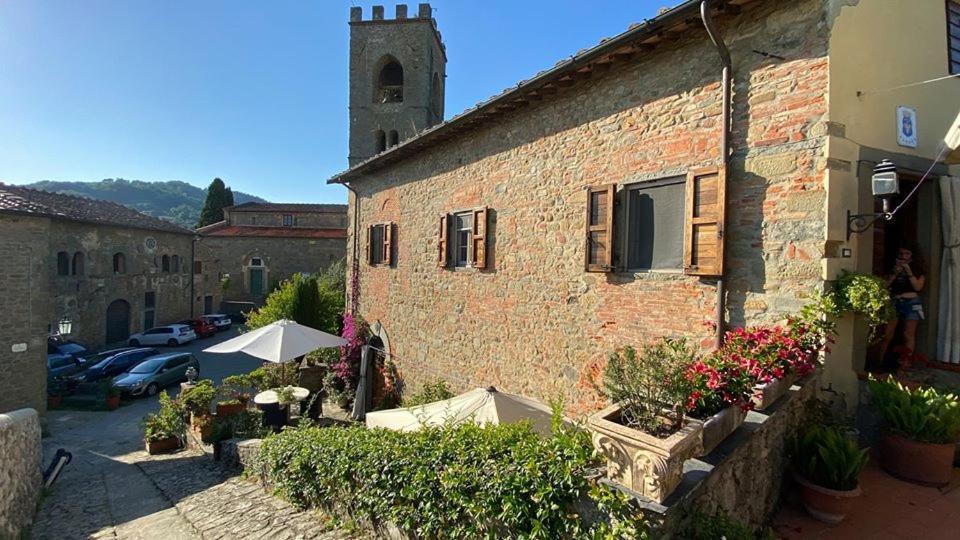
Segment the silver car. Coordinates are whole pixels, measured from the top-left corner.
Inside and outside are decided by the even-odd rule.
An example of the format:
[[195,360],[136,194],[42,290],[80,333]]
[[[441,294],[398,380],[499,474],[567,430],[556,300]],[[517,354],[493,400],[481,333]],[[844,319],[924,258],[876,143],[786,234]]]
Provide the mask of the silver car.
[[190,353],[168,353],[150,357],[129,370],[113,379],[113,385],[119,389],[122,394],[133,396],[146,395],[151,396],[155,395],[164,387],[186,380],[186,372],[189,367],[193,367],[199,375],[200,369],[198,360]]

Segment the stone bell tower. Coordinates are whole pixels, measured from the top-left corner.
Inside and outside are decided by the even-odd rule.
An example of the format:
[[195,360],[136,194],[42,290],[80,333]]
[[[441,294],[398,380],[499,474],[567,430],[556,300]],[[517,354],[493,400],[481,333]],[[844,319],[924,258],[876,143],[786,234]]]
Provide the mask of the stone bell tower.
[[419,4],[417,16],[409,17],[406,5],[396,5],[395,19],[384,19],[384,6],[372,6],[372,19],[364,20],[361,7],[352,7],[350,13],[350,53],[349,102],[350,130],[349,165],[353,166],[442,121],[444,112],[445,49],[429,4]]

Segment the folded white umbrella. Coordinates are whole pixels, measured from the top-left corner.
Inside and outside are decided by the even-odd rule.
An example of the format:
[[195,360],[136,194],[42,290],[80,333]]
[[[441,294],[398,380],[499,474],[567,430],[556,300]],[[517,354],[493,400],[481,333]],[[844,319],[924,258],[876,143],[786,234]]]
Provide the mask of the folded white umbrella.
[[368,428],[380,427],[400,431],[415,431],[426,425],[438,426],[448,423],[456,424],[471,421],[479,425],[488,424],[514,423],[524,420],[530,421],[534,430],[543,435],[549,435],[551,431],[552,412],[550,407],[531,399],[516,395],[500,392],[492,388],[478,388],[450,399],[413,407],[371,412],[366,414],[366,424]]
[[318,349],[344,346],[348,343],[344,338],[298,324],[294,321],[283,319],[205,349],[204,352],[217,353],[227,353],[242,352],[275,363],[282,363],[304,355]]

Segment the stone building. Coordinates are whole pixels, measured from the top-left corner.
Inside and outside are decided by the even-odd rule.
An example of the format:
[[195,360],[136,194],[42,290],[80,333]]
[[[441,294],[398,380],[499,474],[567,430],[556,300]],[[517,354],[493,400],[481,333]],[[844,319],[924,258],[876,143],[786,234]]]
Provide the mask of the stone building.
[[246,203],[224,209],[224,220],[196,230],[202,237],[200,245],[209,250],[220,263],[223,300],[228,301],[262,303],[275,284],[297,273],[315,273],[344,258],[346,254],[346,205],[317,204]]
[[429,4],[419,4],[417,16],[408,17],[407,5],[397,5],[394,19],[384,19],[384,6],[374,6],[371,20],[363,20],[361,7],[352,7],[350,19],[350,165],[356,164],[442,121],[444,112],[444,88],[446,57],[445,50]]
[[[412,389],[434,378],[445,378],[459,390],[488,385],[545,399],[562,393],[573,411],[586,411],[597,405],[590,381],[613,348],[665,336],[687,336],[710,348],[718,337],[712,327],[776,322],[797,311],[811,292],[822,289],[844,269],[875,271],[874,254],[883,250],[882,233],[917,240],[928,255],[931,270],[939,265],[940,208],[937,182],[926,182],[901,217],[865,233],[847,234],[848,213],[874,212],[869,180],[874,163],[889,157],[913,183],[929,167],[935,179],[951,172],[936,150],[960,103],[960,79],[901,88],[906,83],[942,78],[959,70],[949,38],[956,0],[906,1],[877,2],[738,0],[705,4],[721,46],[710,40],[698,1],[688,1],[578,54],[453,118],[352,166],[329,181],[349,186],[349,262],[356,262],[360,294],[350,302],[368,320]],[[825,381],[849,407],[857,404],[857,374],[866,359],[862,326],[849,317],[839,322],[839,342],[827,360]],[[930,313],[921,347],[936,358],[938,285],[933,272],[923,296]],[[916,113],[917,137],[912,146],[897,143],[896,106],[910,106]],[[368,89],[373,73],[351,75],[351,102]],[[722,58],[729,53],[732,105],[725,108]],[[353,8],[351,28],[362,15]]]
[[193,232],[114,203],[0,184],[0,252],[4,261],[4,272],[0,274],[0,303],[0,361],[4,374],[0,378],[0,412],[28,405],[43,413],[46,402],[46,338],[57,329],[57,321],[67,317],[72,323],[71,338],[93,349],[124,342],[129,334],[157,325],[169,323],[201,314],[205,303],[219,303],[216,261],[201,250],[194,250]]

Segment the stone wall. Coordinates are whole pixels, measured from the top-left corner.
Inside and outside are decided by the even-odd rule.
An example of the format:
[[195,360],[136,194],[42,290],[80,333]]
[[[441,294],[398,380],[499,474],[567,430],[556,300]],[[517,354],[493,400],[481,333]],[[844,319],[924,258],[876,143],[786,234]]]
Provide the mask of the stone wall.
[[292,228],[334,228],[341,229],[345,228],[347,223],[345,208],[338,212],[282,212],[225,211],[227,221],[232,225],[267,227],[283,227],[283,215],[290,215],[294,217],[295,221]]
[[[595,274],[583,271],[585,187],[613,182],[623,184],[676,176],[717,161],[721,111],[718,55],[702,30],[691,30],[687,36],[512,114],[455,139],[434,146],[352,182],[351,204],[359,204],[361,235],[369,223],[395,221],[396,265],[371,267],[361,262],[360,313],[371,323],[381,321],[402,376],[413,390],[430,379],[445,378],[459,391],[488,385],[546,400],[563,393],[572,412],[584,412],[599,405],[589,382],[613,347],[667,335],[683,335],[709,342],[716,299],[715,281],[669,272]],[[827,111],[826,29],[819,1],[750,3],[738,17],[722,19],[721,29],[734,60],[733,156],[727,183],[727,254],[728,320],[735,325],[778,320],[799,309],[805,295],[821,286],[820,262],[824,249],[824,152]],[[492,217],[488,234],[488,268],[481,271],[440,269],[437,264],[439,215],[482,205],[489,206]],[[366,250],[366,236],[360,237],[360,253]],[[754,53],[765,50],[781,58]]]
[[0,463],[0,538],[20,538],[21,534],[32,522],[41,489],[41,430],[37,411],[30,409],[20,409],[0,415]]
[[[218,260],[222,273],[230,275],[229,286],[222,291],[223,300],[262,303],[274,283],[290,278],[294,273],[316,273],[345,258],[346,252],[346,240],[342,238],[287,238],[281,237],[210,236],[202,238],[201,243],[212,252]],[[260,294],[251,294],[249,276],[250,261],[253,257],[261,257],[264,267],[264,292]]]
[[[0,364],[0,413],[28,407],[43,414],[46,410],[46,350],[47,326],[54,320],[48,283],[48,257],[47,242],[50,223],[46,218],[0,214],[0,254],[3,258],[3,270],[0,274]],[[7,458],[0,447],[1,462]]]
[[[54,321],[66,315],[74,322],[70,338],[95,348],[106,346],[106,315],[108,307],[115,301],[126,302],[129,307],[129,333],[142,331],[149,323],[147,312],[153,310],[153,326],[176,322],[191,317],[192,235],[62,221],[53,221],[50,230],[48,267],[54,299]],[[194,284],[193,315],[203,314],[203,296],[214,295],[213,305],[219,304],[220,293],[217,264],[209,256]],[[84,271],[76,275],[60,276],[57,272],[57,253],[65,250],[72,259],[76,252],[84,255]],[[114,272],[113,259],[115,253],[123,253],[127,271],[118,274]],[[155,292],[155,308],[149,308],[146,303],[146,292]],[[169,270],[164,271],[163,256],[170,261]],[[172,261],[175,255],[179,260],[178,265]]]

